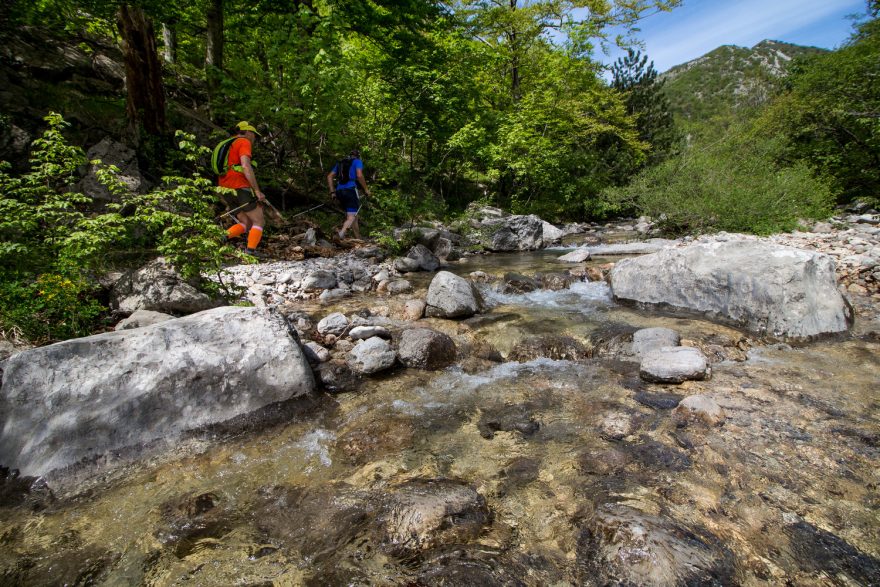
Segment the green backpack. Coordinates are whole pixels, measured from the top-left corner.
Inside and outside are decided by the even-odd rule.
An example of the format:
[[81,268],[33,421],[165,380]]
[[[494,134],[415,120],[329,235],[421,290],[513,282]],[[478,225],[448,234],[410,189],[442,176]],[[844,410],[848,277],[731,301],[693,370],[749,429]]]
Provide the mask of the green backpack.
[[[228,162],[229,152],[233,142],[241,136],[234,136],[224,140],[217,144],[213,151],[211,159],[211,171],[216,175],[221,176],[227,173],[230,168],[240,173],[244,170],[241,165],[234,165],[230,166]],[[256,168],[256,163],[252,160],[251,165]]]

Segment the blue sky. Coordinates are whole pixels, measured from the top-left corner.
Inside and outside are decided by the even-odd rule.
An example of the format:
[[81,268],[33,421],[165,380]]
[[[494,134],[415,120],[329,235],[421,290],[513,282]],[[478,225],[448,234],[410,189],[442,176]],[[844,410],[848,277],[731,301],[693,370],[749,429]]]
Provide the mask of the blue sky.
[[[866,0],[684,0],[682,6],[668,13],[658,13],[641,20],[636,36],[645,43],[643,54],[647,53],[659,72],[701,56],[722,45],[734,45],[750,47],[765,39],[769,39],[830,49],[836,48],[849,37],[854,22],[846,17],[853,14],[865,14]],[[620,55],[620,51],[612,51],[610,55],[602,60],[610,64]]]

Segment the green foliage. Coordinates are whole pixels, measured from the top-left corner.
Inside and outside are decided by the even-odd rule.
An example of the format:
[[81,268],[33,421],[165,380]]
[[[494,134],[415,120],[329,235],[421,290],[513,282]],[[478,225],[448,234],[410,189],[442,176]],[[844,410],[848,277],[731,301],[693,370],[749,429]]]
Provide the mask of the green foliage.
[[775,162],[780,149],[779,141],[760,138],[743,129],[710,146],[693,150],[640,173],[628,187],[608,189],[603,196],[613,205],[637,208],[640,212],[660,220],[661,227],[669,233],[677,234],[725,231],[765,234],[794,229],[800,219],[823,219],[830,215],[834,199],[828,183],[814,176],[805,164],[780,167]]
[[788,80],[788,91],[775,102],[762,118],[765,132],[785,135],[788,140],[784,156],[789,160],[802,161],[831,178],[844,203],[859,198],[880,202],[880,88],[880,20],[875,18],[859,26],[849,43],[837,51],[817,56],[797,69]]
[[[98,168],[99,179],[123,202],[109,205],[100,213],[91,198],[71,189],[77,167],[86,161],[80,150],[67,144],[62,132],[66,124],[59,114],[52,113],[45,118],[49,128],[33,144],[30,170],[17,178],[0,170],[0,228],[4,237],[0,244],[0,297],[3,303],[0,312],[0,329],[18,329],[36,343],[89,334],[103,309],[94,297],[96,276],[113,265],[114,253],[140,248],[158,251],[167,257],[185,277],[195,277],[218,269],[228,248],[220,246],[222,232],[213,220],[212,202],[217,195],[211,181],[201,177],[165,177],[163,188],[144,195],[131,195],[119,182],[112,167]],[[181,134],[180,146],[186,158],[195,161],[200,154],[191,136]]]
[[[627,55],[618,59],[612,67],[612,87],[624,94],[627,113],[635,118],[640,140],[651,146],[645,164],[650,165],[656,164],[667,158],[678,145],[681,139],[680,134],[675,125],[668,100],[662,91],[665,82],[659,79],[652,62],[648,63],[648,55],[642,56],[640,52],[629,49]],[[636,161],[629,161],[623,160],[619,166],[623,175],[622,179],[638,169]]]

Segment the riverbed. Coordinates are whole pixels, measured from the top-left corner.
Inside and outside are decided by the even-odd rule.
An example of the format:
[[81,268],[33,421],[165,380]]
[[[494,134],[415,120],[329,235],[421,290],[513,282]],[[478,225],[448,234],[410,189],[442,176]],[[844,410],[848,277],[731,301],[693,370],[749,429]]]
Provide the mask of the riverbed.
[[[63,488],[37,489],[16,504],[0,508],[0,576],[7,585],[603,585],[619,581],[661,585],[872,585],[880,578],[880,343],[857,327],[853,336],[795,346],[759,340],[735,329],[693,316],[652,312],[615,303],[605,282],[577,282],[561,290],[502,295],[489,284],[481,286],[490,309],[479,319],[466,322],[430,319],[421,322],[454,338],[464,359],[440,372],[396,369],[365,381],[356,392],[320,396],[264,428],[200,434],[180,441],[169,451],[121,466],[116,473]],[[619,351],[635,329],[657,326],[676,329],[685,345],[698,347],[711,359],[712,379],[675,385],[650,384],[639,378],[638,363]],[[397,539],[389,512],[412,487],[466,490],[476,500],[434,529],[432,537],[410,545]],[[474,257],[454,267],[458,274],[559,271],[558,251]],[[541,356],[506,361],[523,341],[563,336],[582,345],[588,356],[571,359]],[[671,410],[682,397],[708,395],[724,409],[723,423],[683,422]],[[316,320],[334,310],[351,312],[387,301],[362,295],[330,306],[303,306]]]

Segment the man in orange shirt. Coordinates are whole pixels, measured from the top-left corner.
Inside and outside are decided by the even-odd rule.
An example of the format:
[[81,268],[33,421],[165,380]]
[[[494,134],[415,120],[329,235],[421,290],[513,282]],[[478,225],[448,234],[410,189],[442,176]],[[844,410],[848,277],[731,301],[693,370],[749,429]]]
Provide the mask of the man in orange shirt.
[[235,217],[239,222],[227,230],[227,239],[233,239],[247,233],[247,253],[253,254],[262,237],[264,222],[263,202],[267,201],[259,186],[253,169],[252,156],[252,146],[258,135],[256,128],[246,121],[236,124],[233,134],[237,137],[231,144],[227,159],[226,173],[219,177],[219,186],[235,189],[235,197],[226,197],[228,205],[233,209],[240,208]]

